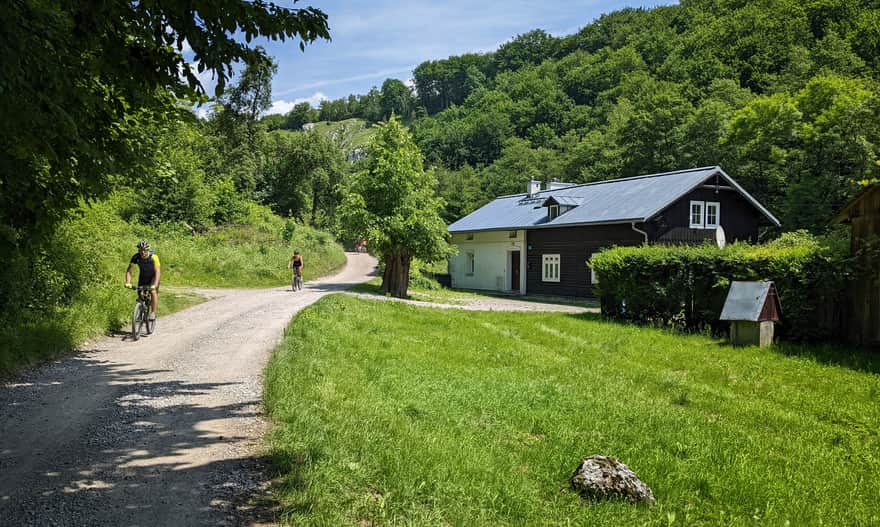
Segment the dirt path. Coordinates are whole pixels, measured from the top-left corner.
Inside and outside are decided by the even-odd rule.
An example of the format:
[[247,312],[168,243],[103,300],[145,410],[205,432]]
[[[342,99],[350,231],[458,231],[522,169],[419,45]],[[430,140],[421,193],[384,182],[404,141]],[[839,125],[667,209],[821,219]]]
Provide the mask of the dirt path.
[[209,291],[214,300],[160,319],[157,333],[135,342],[118,337],[91,342],[83,352],[22,375],[16,382],[0,387],[0,525],[103,525],[149,526],[236,525],[272,519],[259,509],[243,506],[244,500],[264,492],[266,460],[260,457],[262,435],[267,427],[261,412],[262,370],[292,315],[324,296],[368,279],[376,264],[370,255],[350,253],[348,267],[337,276],[308,284],[297,294],[286,289]]

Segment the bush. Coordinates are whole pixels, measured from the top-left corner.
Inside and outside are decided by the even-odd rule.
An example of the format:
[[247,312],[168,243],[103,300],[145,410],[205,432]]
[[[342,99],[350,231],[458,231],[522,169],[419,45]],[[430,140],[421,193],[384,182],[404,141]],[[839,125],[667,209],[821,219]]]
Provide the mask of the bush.
[[617,247],[596,254],[589,263],[599,276],[597,290],[603,314],[615,318],[691,330],[710,330],[718,335],[727,328],[727,323],[720,323],[719,318],[731,281],[774,281],[782,307],[782,318],[779,328],[779,337],[791,340],[815,340],[831,338],[836,330],[839,302],[849,273],[847,256],[837,248],[833,248],[803,231],[785,234],[779,239],[766,245],[733,244],[723,249],[710,245],[696,246],[663,246]]

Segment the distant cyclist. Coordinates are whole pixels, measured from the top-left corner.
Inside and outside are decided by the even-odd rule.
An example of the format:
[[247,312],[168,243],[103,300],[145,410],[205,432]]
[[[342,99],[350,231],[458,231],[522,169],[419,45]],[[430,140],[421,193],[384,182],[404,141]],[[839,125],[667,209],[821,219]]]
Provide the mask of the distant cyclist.
[[304,268],[304,263],[299,251],[295,251],[293,255],[288,262],[287,268],[293,270],[292,290],[296,290],[297,276],[299,279],[299,283],[302,284],[302,275]]
[[125,275],[125,279],[126,287],[131,287],[133,265],[139,266],[138,286],[149,286],[151,290],[151,308],[150,319],[155,320],[158,303],[158,293],[160,281],[160,264],[158,256],[151,250],[150,245],[147,241],[140,241],[137,245],[138,252],[131,259]]

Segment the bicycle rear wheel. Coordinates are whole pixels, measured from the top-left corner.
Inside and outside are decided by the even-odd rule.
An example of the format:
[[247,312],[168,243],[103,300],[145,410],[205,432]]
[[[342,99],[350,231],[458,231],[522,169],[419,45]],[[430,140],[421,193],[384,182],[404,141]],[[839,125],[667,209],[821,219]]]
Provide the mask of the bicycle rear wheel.
[[141,302],[136,302],[133,312],[132,317],[132,337],[136,342],[139,338],[144,324],[144,316],[145,318],[144,307]]

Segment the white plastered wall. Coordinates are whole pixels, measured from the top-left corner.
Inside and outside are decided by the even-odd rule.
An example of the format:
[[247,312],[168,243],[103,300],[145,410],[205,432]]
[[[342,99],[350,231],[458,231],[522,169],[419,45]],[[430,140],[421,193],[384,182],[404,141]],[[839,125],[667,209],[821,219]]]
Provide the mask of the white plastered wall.
[[[452,241],[458,248],[458,254],[450,259],[449,266],[452,288],[500,291],[511,291],[511,252],[520,251],[520,281],[519,294],[525,294],[526,258],[526,231],[518,230],[515,238],[510,236],[512,231],[494,231],[474,232],[472,240],[468,240],[468,234],[453,234]],[[474,273],[469,272],[469,254],[474,254]]]

